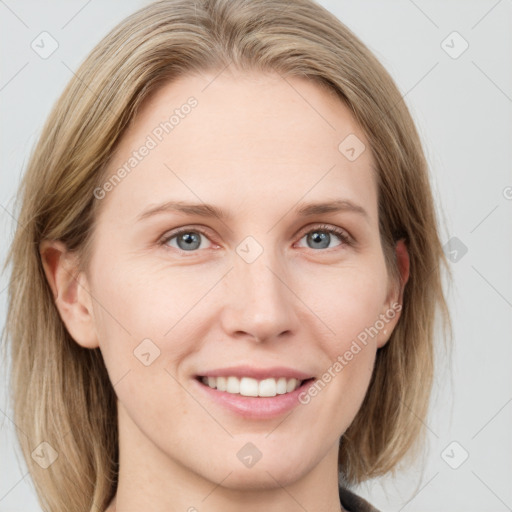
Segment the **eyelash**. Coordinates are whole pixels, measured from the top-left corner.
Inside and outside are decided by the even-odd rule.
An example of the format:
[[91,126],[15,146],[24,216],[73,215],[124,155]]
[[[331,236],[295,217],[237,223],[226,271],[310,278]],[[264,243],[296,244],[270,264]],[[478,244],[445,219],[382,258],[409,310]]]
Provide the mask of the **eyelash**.
[[[315,231],[321,231],[336,235],[342,243],[338,247],[345,245],[352,246],[353,242],[351,238],[345,230],[329,225],[319,225],[313,227],[306,231],[301,232],[300,240],[306,235]],[[207,238],[209,238],[209,234],[202,228],[190,226],[192,227],[181,228],[166,235],[159,241],[159,245],[169,249],[175,249],[165,245],[172,239],[184,233],[196,232],[201,234]],[[190,251],[191,255],[197,252],[197,251]],[[316,251],[312,249],[316,252],[325,252],[325,250]],[[181,252],[190,252],[178,249]],[[335,249],[335,247],[327,249]]]

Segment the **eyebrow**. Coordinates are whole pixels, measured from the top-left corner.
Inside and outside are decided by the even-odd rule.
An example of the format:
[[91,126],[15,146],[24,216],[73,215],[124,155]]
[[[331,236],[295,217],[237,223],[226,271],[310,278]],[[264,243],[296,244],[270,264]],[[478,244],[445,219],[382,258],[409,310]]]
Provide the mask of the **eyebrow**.
[[[222,220],[226,220],[233,217],[232,212],[206,203],[193,203],[182,201],[166,201],[166,202],[153,206],[145,210],[137,217],[137,222],[161,213],[177,212],[204,217],[216,217]],[[323,214],[342,212],[350,212],[360,214],[368,220],[369,216],[367,212],[363,207],[345,199],[339,199],[325,202],[304,203],[295,210],[295,214],[301,217],[306,217]]]

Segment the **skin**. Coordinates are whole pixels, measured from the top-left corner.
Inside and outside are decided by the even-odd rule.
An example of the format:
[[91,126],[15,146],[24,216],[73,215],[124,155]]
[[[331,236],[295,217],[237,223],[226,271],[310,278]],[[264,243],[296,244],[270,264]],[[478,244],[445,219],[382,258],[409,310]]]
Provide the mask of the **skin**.
[[[398,313],[309,404],[297,406],[291,414],[269,420],[245,419],[209,400],[192,379],[203,370],[245,364],[258,367],[289,366],[319,377],[348,349],[357,335],[400,301],[409,270],[406,248],[400,241],[396,249],[403,285],[389,279],[378,230],[377,189],[368,141],[345,105],[336,97],[310,80],[258,73],[225,73],[188,76],[167,84],[148,100],[122,139],[109,168],[113,174],[171,112],[193,95],[199,103],[103,200],[94,237],[94,252],[89,273],[73,274],[78,259],[60,242],[43,242],[39,252],[61,316],[72,337],[83,347],[100,347],[118,399],[120,454],[120,472],[117,496],[107,511],[245,511],[289,512],[301,509],[332,512],[341,510],[338,495],[337,463],[339,440],[356,415],[368,387],[377,350],[387,342],[399,317]],[[136,217],[147,208],[172,199],[207,203],[230,210],[234,216],[226,220],[168,211],[138,222]],[[343,199],[363,207],[367,215],[348,210],[300,218],[293,210],[302,203]],[[175,238],[159,246],[159,241],[177,227],[204,228],[200,248],[185,251]],[[351,238],[347,244],[333,234],[326,249],[306,235],[322,224],[343,229]],[[352,163],[337,149],[341,141],[352,132],[368,148]],[[161,353],[148,367],[134,357],[134,350],[149,337]],[[247,236],[252,236],[264,251],[250,264],[235,251]],[[235,455],[249,441],[263,454],[255,465],[248,469]]]

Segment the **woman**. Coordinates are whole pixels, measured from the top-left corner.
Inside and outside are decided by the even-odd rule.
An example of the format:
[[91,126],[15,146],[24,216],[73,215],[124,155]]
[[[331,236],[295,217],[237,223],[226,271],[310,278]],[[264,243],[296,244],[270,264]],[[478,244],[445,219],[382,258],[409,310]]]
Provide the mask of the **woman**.
[[52,511],[269,510],[363,511],[376,509],[348,489],[352,485],[391,471],[420,441],[433,374],[434,316],[438,309],[447,317],[440,272],[445,262],[438,234],[426,163],[414,124],[392,79],[366,47],[332,14],[311,1],[163,0],[145,7],[122,22],[93,49],[53,109],[29,163],[20,191],[19,226],[8,259],[13,264],[6,335],[11,345],[15,422],[25,434],[19,439],[43,508]]

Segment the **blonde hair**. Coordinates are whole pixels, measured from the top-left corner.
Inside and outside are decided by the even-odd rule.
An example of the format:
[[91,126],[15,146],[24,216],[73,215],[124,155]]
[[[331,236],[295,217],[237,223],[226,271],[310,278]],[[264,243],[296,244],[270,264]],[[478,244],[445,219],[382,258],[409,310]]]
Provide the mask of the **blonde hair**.
[[[7,320],[3,337],[10,346],[12,361],[11,380],[14,420],[20,431],[19,440],[43,509],[55,512],[104,510],[117,490],[118,450],[116,398],[99,350],[82,348],[72,340],[60,317],[37,250],[42,239],[59,240],[80,256],[80,270],[88,269],[98,204],[93,191],[103,183],[107,164],[125,130],[146,98],[164,84],[185,73],[223,70],[230,63],[238,70],[266,71],[310,79],[334,92],[348,106],[367,137],[376,162],[381,240],[391,274],[397,276],[394,246],[398,239],[405,238],[410,258],[410,277],[405,287],[401,317],[388,343],[378,351],[373,377],[362,407],[343,437],[339,453],[340,475],[350,484],[390,472],[419,441],[428,407],[434,364],[435,317],[438,310],[449,320],[442,285],[441,267],[447,265],[439,238],[426,161],[414,123],[392,78],[364,44],[332,14],[312,0],[162,0],[144,7],[121,22],[90,53],[55,104],[31,157],[19,190],[21,205],[15,236],[5,265],[12,262]],[[32,450],[44,440],[54,447],[60,457],[44,470],[31,457]]]

